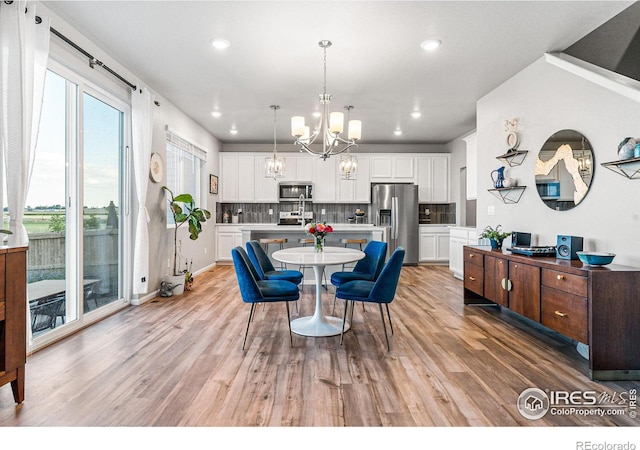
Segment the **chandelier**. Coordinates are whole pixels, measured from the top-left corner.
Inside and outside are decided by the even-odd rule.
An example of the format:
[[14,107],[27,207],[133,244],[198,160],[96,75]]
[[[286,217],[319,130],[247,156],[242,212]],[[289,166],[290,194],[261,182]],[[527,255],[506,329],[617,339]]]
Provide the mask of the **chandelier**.
[[[294,144],[301,146],[300,151],[304,150],[310,154],[318,156],[325,160],[332,155],[336,155],[342,153],[353,146],[357,146],[356,140],[361,139],[361,120],[348,120],[348,128],[347,139],[344,139],[341,135],[344,125],[344,114],[341,112],[330,112],[329,107],[330,105],[331,95],[326,93],[326,58],[327,48],[332,45],[331,41],[325,40],[321,40],[318,45],[324,50],[324,77],[323,92],[319,97],[322,109],[319,125],[311,135],[310,131],[310,127],[305,125],[305,118],[302,116],[295,116],[291,118],[291,124],[292,136],[296,137]],[[313,144],[318,136],[322,136],[322,145],[321,149],[315,149],[311,148],[311,144]],[[354,106],[346,106],[348,112]]]
[[285,164],[284,160],[277,155],[276,134],[277,126],[277,111],[281,107],[278,105],[271,105],[270,107],[274,112],[274,142],[273,153],[271,157],[266,158],[265,163],[265,178],[273,178],[274,180],[278,178],[282,178],[284,175],[284,170]]
[[341,157],[341,160],[339,166],[339,170],[340,178],[344,180],[356,180],[357,176],[357,168],[358,166],[357,157],[351,154],[349,150],[347,150],[347,153]]
[[591,152],[586,152],[584,138],[583,136],[582,141],[582,147],[580,156],[577,157],[579,174],[582,178],[586,178],[590,176],[592,168]]

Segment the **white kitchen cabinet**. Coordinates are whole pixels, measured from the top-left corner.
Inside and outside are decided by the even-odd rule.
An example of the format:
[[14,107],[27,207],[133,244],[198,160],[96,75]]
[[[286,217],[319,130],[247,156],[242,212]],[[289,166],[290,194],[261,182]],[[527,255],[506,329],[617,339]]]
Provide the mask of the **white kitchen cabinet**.
[[236,202],[254,202],[255,176],[255,168],[254,155],[223,154],[221,156],[221,178],[220,182],[221,194],[221,202],[225,202],[229,203]]
[[449,227],[437,227],[429,226],[427,227],[420,227],[419,262],[442,263],[447,263],[449,260]]
[[426,203],[449,203],[449,191],[450,184],[449,180],[450,154],[433,154],[416,157],[417,174],[416,181],[418,188],[418,192],[419,202]]
[[277,185],[280,179],[275,179],[271,177],[264,177],[266,160],[272,157],[272,155],[267,156],[257,155],[255,157],[255,176],[253,201],[260,203],[278,203],[278,196]]
[[220,168],[221,166],[220,183],[220,202],[233,202],[237,201],[238,195],[238,156],[221,154],[220,160],[221,158]]
[[314,185],[313,196],[313,203],[325,203],[336,202],[337,198],[337,183],[338,179],[337,168],[337,160],[339,159],[334,156],[324,160],[321,158],[315,158],[315,167],[313,181]]
[[304,153],[300,153],[296,158],[296,180],[291,180],[294,181],[308,182],[313,180],[314,172],[314,161],[320,158]]
[[239,226],[234,226],[220,225],[216,227],[216,261],[232,261],[231,250],[237,246],[243,246],[242,237],[242,233]]
[[466,142],[466,178],[467,200],[477,199],[477,135],[475,132],[470,135],[462,139]]
[[340,174],[338,174],[338,186],[337,202],[342,203],[370,203],[371,196],[370,159],[368,156],[355,155],[358,163],[356,179],[346,180],[340,178]]
[[463,246],[468,245],[477,245],[477,232],[475,228],[454,227],[450,227],[449,258],[449,268],[455,278],[463,279],[464,263]]
[[285,167],[283,177],[277,180],[280,181],[309,182],[313,180],[314,165],[314,161],[317,157],[304,153],[296,153],[292,154],[284,153],[279,153],[279,156],[285,160]]
[[370,168],[371,172],[371,182],[415,182],[415,177],[414,156],[405,154],[391,154],[387,155],[379,155],[371,156]]

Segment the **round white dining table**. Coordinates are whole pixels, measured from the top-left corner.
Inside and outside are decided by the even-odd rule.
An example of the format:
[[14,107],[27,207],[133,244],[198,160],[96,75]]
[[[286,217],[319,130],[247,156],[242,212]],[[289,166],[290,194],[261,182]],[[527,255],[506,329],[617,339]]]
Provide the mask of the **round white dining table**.
[[[342,331],[342,319],[332,316],[324,316],[322,309],[322,275],[325,267],[329,265],[340,265],[355,262],[365,257],[364,252],[355,249],[338,247],[324,247],[323,252],[315,252],[314,247],[293,247],[273,252],[272,257],[277,261],[289,264],[303,266],[312,266],[314,271],[316,286],[316,302],[314,314],[310,316],[301,317],[291,321],[291,331],[299,335],[317,337],[340,335]],[[349,329],[350,323],[345,323],[345,331]]]

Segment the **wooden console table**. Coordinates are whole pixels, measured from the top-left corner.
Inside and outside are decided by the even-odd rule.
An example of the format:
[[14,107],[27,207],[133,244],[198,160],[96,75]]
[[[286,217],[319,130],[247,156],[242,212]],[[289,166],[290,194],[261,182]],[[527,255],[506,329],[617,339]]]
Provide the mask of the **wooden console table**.
[[494,250],[484,246],[464,246],[464,305],[483,304],[500,305],[575,340],[589,345],[589,377],[595,380],[640,380],[640,268],[612,264],[602,267],[583,266],[580,261],[512,254],[508,251]]
[[27,300],[26,285],[26,257],[27,247],[0,247],[0,387],[10,382],[15,402],[22,403],[24,399],[24,389],[26,354],[26,304]]

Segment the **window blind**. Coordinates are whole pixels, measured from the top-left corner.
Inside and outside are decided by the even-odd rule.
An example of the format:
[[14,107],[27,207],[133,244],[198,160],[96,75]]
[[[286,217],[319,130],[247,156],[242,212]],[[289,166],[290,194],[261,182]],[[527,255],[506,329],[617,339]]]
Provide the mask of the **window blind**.
[[206,162],[207,160],[207,151],[201,147],[188,141],[180,136],[174,132],[167,126],[166,129],[166,141],[172,144],[178,148]]

